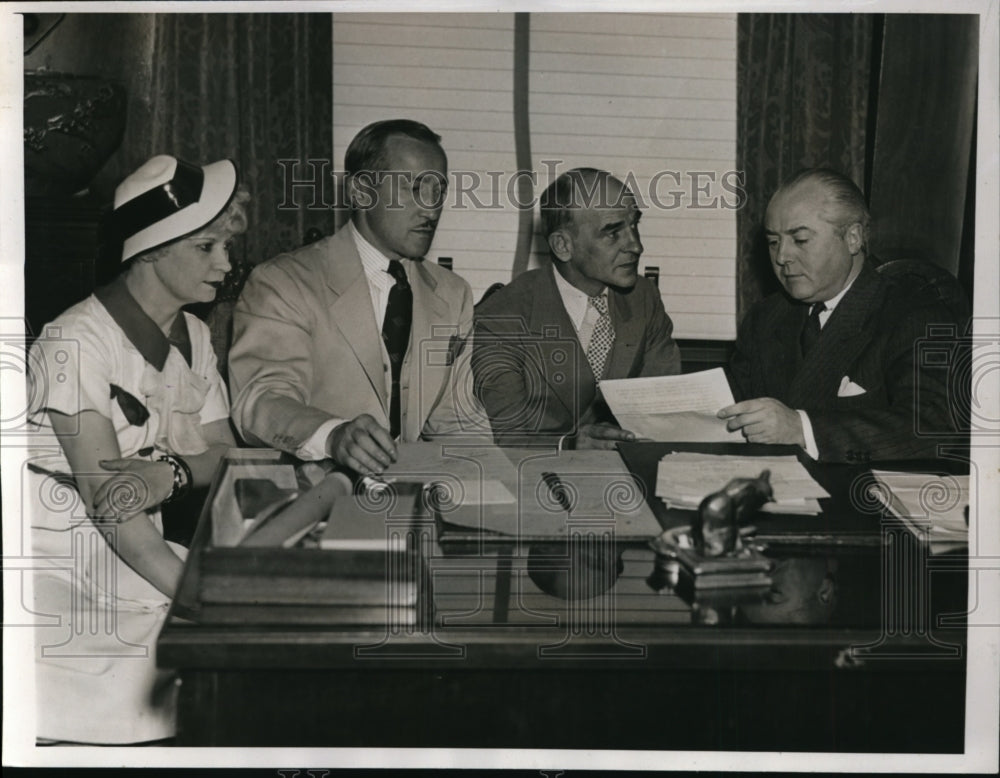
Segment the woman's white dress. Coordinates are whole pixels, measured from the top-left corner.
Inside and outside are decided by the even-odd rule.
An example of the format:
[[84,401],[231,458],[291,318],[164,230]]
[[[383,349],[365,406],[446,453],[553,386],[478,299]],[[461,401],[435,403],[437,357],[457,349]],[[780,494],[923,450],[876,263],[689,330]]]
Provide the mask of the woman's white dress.
[[[207,449],[200,425],[228,417],[228,402],[206,326],[195,317],[183,312],[190,345],[190,367],[178,346],[155,342],[159,331],[154,332],[122,285],[107,304],[116,316],[93,294],[58,317],[31,348],[32,402],[38,427],[29,462],[31,493],[28,499],[33,553],[36,630],[36,698],[37,738],[92,743],[133,743],[172,737],[175,733],[176,684],[173,674],[155,667],[155,642],[170,600],[119,558],[86,514],[64,455],[48,424],[47,411],[54,410],[71,416],[90,409],[112,421],[123,458],[141,456],[154,459],[164,452],[192,455]],[[131,520],[149,520],[162,535],[161,514],[155,509]],[[149,415],[140,423],[134,410],[144,408]],[[162,370],[146,358],[158,354]],[[75,480],[90,477],[85,473],[75,473]],[[183,557],[184,548],[170,544]]]

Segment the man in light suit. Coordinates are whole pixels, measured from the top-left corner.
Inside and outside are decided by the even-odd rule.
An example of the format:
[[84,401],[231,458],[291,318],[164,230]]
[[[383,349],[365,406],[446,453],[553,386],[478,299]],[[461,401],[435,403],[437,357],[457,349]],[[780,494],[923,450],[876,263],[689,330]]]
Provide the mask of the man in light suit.
[[379,473],[396,458],[396,443],[455,429],[454,364],[473,322],[470,285],[453,273],[424,260],[442,211],[448,164],[438,136],[419,122],[392,119],[367,126],[353,139],[345,155],[347,189],[353,209],[351,222],[334,235],[262,264],[251,274],[234,311],[234,341],[229,354],[233,420],[247,442],[278,448],[308,461],[329,458],[362,474]]
[[773,269],[783,289],[754,305],[741,324],[729,373],[737,403],[719,411],[730,430],[740,429],[749,442],[800,445],[814,458],[826,461],[859,462],[935,456],[939,435],[955,432],[945,371],[933,369],[915,357],[915,343],[929,334],[928,326],[941,325],[961,336],[965,328],[952,309],[924,288],[890,278],[865,257],[870,218],[862,193],[850,180],[833,170],[810,169],[797,175],[774,195],[766,211],[765,226]]
[[640,214],[635,198],[622,182],[600,169],[578,168],[560,175],[541,197],[541,217],[553,265],[524,273],[482,303],[477,310],[472,361],[476,393],[486,410],[497,442],[510,445],[560,442],[565,446],[610,448],[621,440],[634,440],[634,434],[618,427],[600,394],[599,380],[677,374],[680,370],[680,354],[672,336],[673,327],[654,284],[639,276],[638,263],[643,250],[638,229]]

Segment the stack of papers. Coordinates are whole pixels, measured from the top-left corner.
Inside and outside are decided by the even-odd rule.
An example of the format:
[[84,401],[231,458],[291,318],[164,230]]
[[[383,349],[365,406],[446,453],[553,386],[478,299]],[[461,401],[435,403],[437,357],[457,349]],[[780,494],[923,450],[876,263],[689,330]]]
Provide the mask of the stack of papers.
[[670,508],[696,509],[705,497],[722,489],[734,478],[757,478],[764,469],[769,471],[774,500],[761,508],[765,513],[818,514],[822,511],[817,500],[829,496],[825,489],[814,480],[794,456],[750,457],[727,455],[712,455],[686,452],[668,454],[661,459],[657,471],[656,493]]
[[740,431],[731,432],[726,429],[726,421],[716,417],[717,411],[734,403],[734,398],[722,367],[683,375],[610,380],[600,381],[601,393],[622,429],[631,431],[641,438],[657,441],[682,442],[745,442]]
[[932,554],[967,547],[968,536],[969,476],[940,475],[872,470],[877,483],[872,489],[873,495],[878,499],[917,536],[929,544]]

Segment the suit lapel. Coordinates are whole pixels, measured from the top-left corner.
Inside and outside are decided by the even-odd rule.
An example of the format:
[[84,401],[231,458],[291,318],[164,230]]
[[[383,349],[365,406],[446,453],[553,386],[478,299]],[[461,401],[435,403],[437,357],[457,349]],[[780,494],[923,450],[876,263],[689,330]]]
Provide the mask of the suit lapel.
[[[528,328],[530,333],[537,338],[542,360],[542,371],[553,395],[564,405],[570,414],[582,414],[592,403],[596,395],[597,385],[581,344],[558,291],[552,271],[541,273],[541,282],[535,296]],[[576,371],[567,381],[564,374],[553,367],[564,364]],[[573,354],[566,354],[567,347],[572,350]]]
[[635,358],[637,349],[645,328],[645,322],[633,315],[632,306],[627,296],[609,289],[609,312],[615,332],[615,337],[604,372],[604,377],[613,379],[629,377]]
[[380,340],[380,323],[376,322],[369,289],[361,261],[349,229],[347,225],[330,239],[330,249],[324,265],[327,283],[335,296],[329,312],[332,321],[340,330],[365,372],[384,410],[388,413],[383,361]]
[[880,278],[872,266],[866,262],[860,274],[833,312],[821,331],[819,338],[801,364],[789,391],[789,400],[794,404],[800,405],[807,400],[815,402],[821,393],[830,391],[831,387],[837,387],[841,378],[848,373],[857,356],[867,346],[867,339],[856,337],[864,328],[865,322],[877,306],[880,289]]
[[422,352],[428,339],[453,334],[456,322],[450,319],[448,302],[438,295],[436,281],[424,265],[426,259],[409,263],[409,279],[413,295],[412,325],[406,358],[403,368],[403,376],[409,376],[406,403],[407,412],[406,425],[403,435],[404,439],[412,441],[418,439],[425,421],[425,412],[429,413],[442,387],[440,372],[423,363]]

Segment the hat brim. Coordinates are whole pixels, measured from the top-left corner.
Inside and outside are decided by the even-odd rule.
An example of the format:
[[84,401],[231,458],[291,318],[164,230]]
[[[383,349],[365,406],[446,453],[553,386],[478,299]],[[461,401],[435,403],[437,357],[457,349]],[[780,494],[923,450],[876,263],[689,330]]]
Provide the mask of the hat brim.
[[173,242],[193,233],[208,225],[225,210],[236,191],[237,175],[235,164],[229,158],[202,167],[204,178],[200,200],[186,207],[127,238],[123,243],[122,262],[138,255]]

